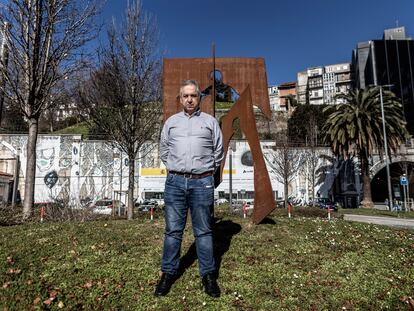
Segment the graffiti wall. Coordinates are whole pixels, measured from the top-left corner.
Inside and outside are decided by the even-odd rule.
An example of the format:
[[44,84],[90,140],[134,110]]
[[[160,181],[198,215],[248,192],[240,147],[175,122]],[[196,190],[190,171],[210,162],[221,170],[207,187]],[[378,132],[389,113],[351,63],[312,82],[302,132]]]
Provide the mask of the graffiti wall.
[[[35,190],[35,203],[48,202],[59,200],[70,201],[70,203],[76,205],[80,203],[92,201],[105,197],[112,198],[115,193],[125,193],[128,183],[128,158],[108,142],[100,141],[82,141],[80,136],[64,135],[55,136],[39,135],[37,147]],[[0,139],[17,150],[21,161],[19,176],[19,190],[23,198],[27,157],[26,159],[27,135],[2,135]]]

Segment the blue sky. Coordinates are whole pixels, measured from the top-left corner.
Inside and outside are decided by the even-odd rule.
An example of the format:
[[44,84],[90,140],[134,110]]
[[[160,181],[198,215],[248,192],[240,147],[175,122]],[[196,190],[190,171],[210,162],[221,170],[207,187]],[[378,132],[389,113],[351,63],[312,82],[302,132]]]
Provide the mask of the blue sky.
[[[237,56],[248,57],[264,57],[266,62],[268,84],[273,85],[296,80],[296,73],[310,67],[351,61],[352,50],[358,42],[382,38],[383,30],[397,25],[406,27],[407,34],[414,38],[414,0],[315,0],[311,1],[247,0],[211,0],[207,1],[195,0],[143,0],[144,9],[156,17],[160,33],[160,47],[164,52],[165,57],[211,57],[211,45],[215,41],[217,57]],[[111,16],[121,19],[128,0],[107,0],[104,10],[104,19],[109,21]]]

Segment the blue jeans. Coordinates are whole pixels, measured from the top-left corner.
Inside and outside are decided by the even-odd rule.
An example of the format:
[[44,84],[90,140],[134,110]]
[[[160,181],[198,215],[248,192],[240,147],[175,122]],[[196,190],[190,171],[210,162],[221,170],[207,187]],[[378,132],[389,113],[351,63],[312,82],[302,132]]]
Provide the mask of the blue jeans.
[[184,178],[184,176],[169,174],[166,179],[164,200],[165,202],[165,221],[166,223],[164,245],[161,270],[166,273],[175,274],[179,273],[180,252],[183,233],[186,223],[188,208],[192,219],[193,233],[195,238],[197,255],[199,262],[199,271],[202,276],[215,271],[215,263],[213,251],[213,222],[211,212],[214,200],[214,180],[213,176],[197,179]]

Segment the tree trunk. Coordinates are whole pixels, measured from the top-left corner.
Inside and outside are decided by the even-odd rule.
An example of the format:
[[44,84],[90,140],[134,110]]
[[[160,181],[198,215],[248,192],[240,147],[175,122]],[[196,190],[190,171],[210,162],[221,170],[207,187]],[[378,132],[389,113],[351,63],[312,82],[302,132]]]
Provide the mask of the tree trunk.
[[51,118],[49,122],[49,129],[52,134],[54,131],[54,125],[53,116],[51,116]]
[[315,170],[313,167],[312,172],[313,170],[312,175],[312,206],[315,207],[316,200],[315,199]]
[[288,181],[286,177],[284,180],[284,201],[285,199],[284,205],[285,203],[285,208],[289,207],[288,206]]
[[38,130],[38,118],[30,118],[29,121],[29,130],[27,148],[26,154],[27,160],[26,166],[25,187],[24,199],[23,210],[23,220],[27,220],[31,216],[33,207],[34,199],[35,182],[36,166],[36,150]]
[[363,188],[363,199],[361,202],[361,204],[363,208],[373,208],[374,204],[372,200],[371,187],[370,179],[369,177],[368,170],[368,166],[369,165],[365,164],[362,170]]
[[134,178],[135,170],[135,156],[133,155],[129,155],[129,175],[128,192],[127,213],[127,219],[132,221],[133,217],[134,197],[134,190],[135,182]]

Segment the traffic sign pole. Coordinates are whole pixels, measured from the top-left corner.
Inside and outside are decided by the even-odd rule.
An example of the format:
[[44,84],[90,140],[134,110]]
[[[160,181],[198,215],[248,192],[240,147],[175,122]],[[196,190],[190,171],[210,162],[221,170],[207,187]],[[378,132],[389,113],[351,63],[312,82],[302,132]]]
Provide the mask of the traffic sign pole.
[[406,191],[406,187],[404,184],[403,188],[404,198],[404,210],[407,211],[407,205],[406,196],[407,198]]
[[407,198],[408,188],[408,180],[406,176],[404,175],[402,176],[400,176],[400,185],[403,186],[404,200],[404,210],[407,211],[408,211],[408,202]]

